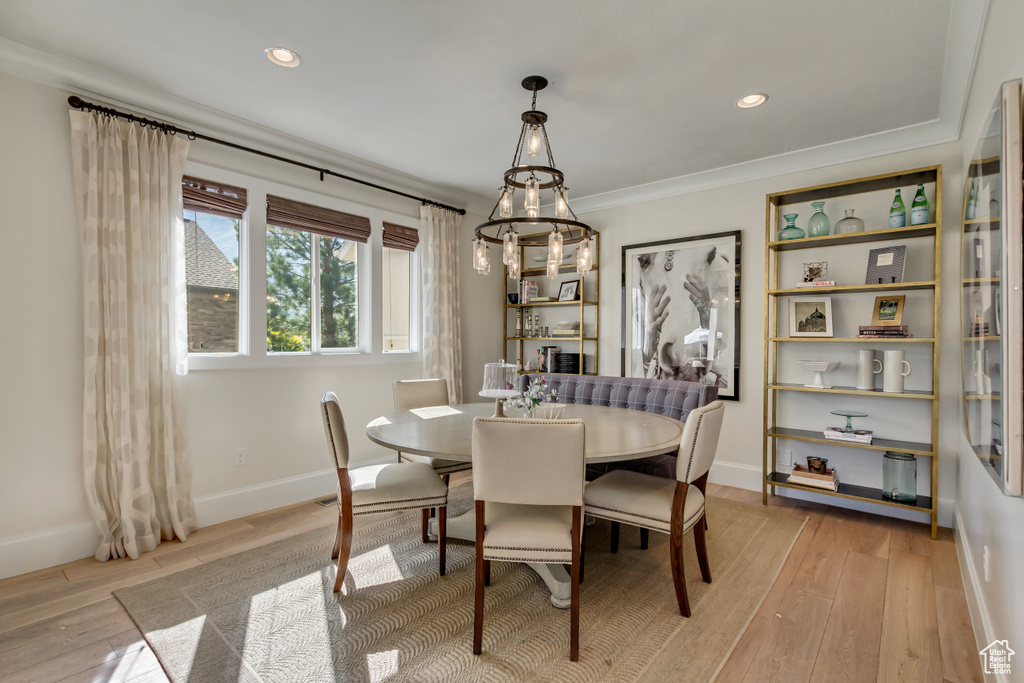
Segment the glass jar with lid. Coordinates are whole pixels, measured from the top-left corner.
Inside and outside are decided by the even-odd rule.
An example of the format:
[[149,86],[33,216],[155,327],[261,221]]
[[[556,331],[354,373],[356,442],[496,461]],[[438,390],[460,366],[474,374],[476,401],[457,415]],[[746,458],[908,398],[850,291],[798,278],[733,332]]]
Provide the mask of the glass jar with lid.
[[883,498],[900,502],[917,502],[917,462],[915,456],[905,453],[886,451],[883,458]]

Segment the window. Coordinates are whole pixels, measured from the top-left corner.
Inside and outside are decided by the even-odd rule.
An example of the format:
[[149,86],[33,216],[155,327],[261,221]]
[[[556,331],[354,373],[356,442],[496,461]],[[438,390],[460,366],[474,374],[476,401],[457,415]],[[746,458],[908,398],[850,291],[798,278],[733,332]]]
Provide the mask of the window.
[[267,199],[267,351],[272,352],[317,352],[323,350],[359,348],[358,284],[360,244],[367,241],[370,231],[369,219],[269,195]]
[[183,180],[184,236],[189,353],[239,353],[241,346],[241,309],[243,298],[240,286],[240,249],[242,224],[247,204],[245,189],[185,176]]
[[418,234],[416,229],[385,222],[383,226],[382,285],[382,347],[384,352],[411,351],[413,272],[413,254],[418,242]]

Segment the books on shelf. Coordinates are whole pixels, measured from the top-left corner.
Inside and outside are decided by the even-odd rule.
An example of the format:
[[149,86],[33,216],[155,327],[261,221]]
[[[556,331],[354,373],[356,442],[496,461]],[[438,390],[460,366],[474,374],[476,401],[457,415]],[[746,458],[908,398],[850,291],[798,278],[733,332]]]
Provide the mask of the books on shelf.
[[908,330],[908,326],[904,325],[892,326],[872,326],[859,326],[858,338],[866,339],[875,338],[909,338],[913,336]]
[[573,329],[555,329],[551,331],[551,336],[556,337],[570,337],[574,338],[580,335],[579,330]]
[[530,296],[530,303],[541,303],[550,302],[556,300],[552,297],[544,296]]
[[838,477],[834,469],[826,469],[824,474],[820,474],[812,472],[806,467],[801,465],[795,465],[788,479],[789,483],[797,484],[810,487],[825,489],[833,491],[838,491],[839,481]]
[[857,430],[854,432],[846,432],[840,427],[827,427],[823,433],[826,439],[871,445],[874,433],[870,430]]
[[801,282],[796,285],[797,288],[829,287],[835,286],[835,280],[822,280],[824,281],[806,282]]
[[519,282],[520,293],[519,291],[519,303],[523,304],[527,304],[535,301],[539,292],[539,283],[535,281],[525,279],[521,279]]
[[986,321],[986,323],[973,323],[970,329],[969,336],[978,337],[989,336],[989,325]]

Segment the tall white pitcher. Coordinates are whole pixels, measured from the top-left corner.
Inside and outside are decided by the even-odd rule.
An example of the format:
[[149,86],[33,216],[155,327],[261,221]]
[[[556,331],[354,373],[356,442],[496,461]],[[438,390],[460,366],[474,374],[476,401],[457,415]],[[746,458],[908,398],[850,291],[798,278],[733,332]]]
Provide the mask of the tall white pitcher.
[[885,350],[884,356],[883,391],[891,393],[904,393],[904,378],[911,374],[912,368],[910,363],[905,360],[905,350]]

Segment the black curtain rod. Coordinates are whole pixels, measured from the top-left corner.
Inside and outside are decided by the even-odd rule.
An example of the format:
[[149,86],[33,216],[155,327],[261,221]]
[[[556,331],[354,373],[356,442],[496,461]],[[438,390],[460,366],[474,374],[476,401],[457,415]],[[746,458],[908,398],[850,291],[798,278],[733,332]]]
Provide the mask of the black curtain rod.
[[72,108],[93,111],[109,116],[125,119],[171,135],[180,133],[187,136],[189,140],[199,139],[314,171],[319,173],[321,182],[328,175],[417,201],[425,205],[434,206],[452,211],[459,215],[465,215],[465,210],[384,186],[285,157],[252,148],[193,131],[184,130],[172,124],[145,118],[111,108],[84,101],[77,94],[68,97],[68,103]]

